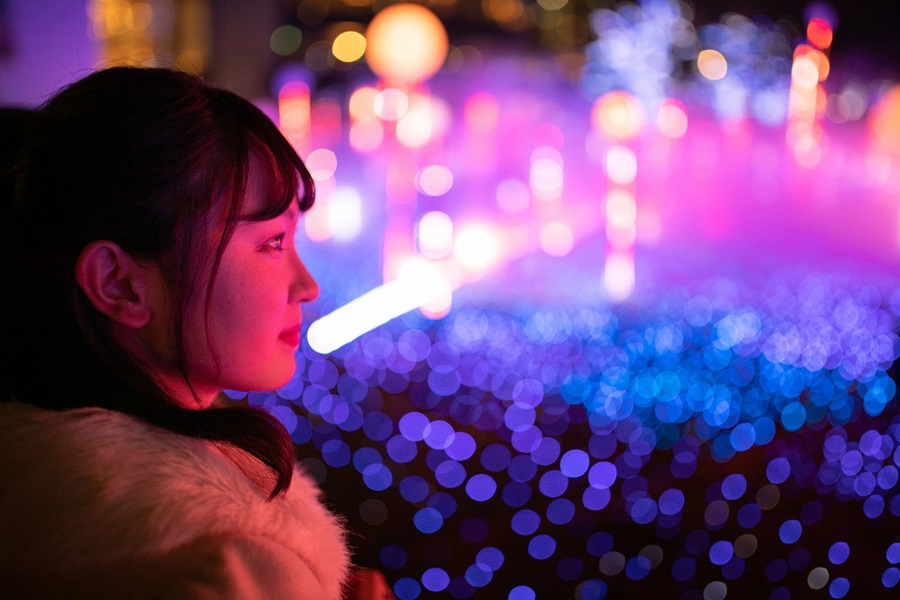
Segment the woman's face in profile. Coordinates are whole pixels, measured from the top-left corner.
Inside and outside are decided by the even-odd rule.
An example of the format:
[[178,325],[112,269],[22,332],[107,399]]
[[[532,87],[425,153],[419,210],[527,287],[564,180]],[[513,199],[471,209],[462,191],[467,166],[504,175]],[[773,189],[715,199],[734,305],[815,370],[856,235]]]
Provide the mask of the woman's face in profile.
[[[300,344],[301,303],[315,300],[320,290],[296,253],[294,238],[299,216],[298,206],[295,201],[282,215],[267,221],[240,220],[224,252],[209,301],[209,313],[204,317],[203,301],[191,303],[186,312],[185,334],[186,362],[191,382],[201,399],[212,398],[224,389],[248,391],[277,389],[289,381],[296,368],[294,353]],[[244,214],[252,214],[263,207],[270,192],[257,161],[253,161],[244,204]],[[213,353],[218,357],[218,369]]]

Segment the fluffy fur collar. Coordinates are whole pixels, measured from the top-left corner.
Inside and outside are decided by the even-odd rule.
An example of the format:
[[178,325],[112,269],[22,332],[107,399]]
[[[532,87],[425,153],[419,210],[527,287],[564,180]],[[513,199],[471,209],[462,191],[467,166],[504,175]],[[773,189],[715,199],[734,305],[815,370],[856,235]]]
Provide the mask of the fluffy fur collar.
[[209,443],[168,432],[118,412],[94,408],[54,412],[19,403],[0,402],[0,558],[5,568],[52,569],[54,564],[68,565],[114,563],[118,560],[168,552],[204,536],[233,535],[263,536],[290,549],[305,561],[332,598],[338,598],[349,563],[343,530],[335,517],[322,505],[318,488],[304,473],[296,471],[288,494],[267,503],[266,496],[221,450]]

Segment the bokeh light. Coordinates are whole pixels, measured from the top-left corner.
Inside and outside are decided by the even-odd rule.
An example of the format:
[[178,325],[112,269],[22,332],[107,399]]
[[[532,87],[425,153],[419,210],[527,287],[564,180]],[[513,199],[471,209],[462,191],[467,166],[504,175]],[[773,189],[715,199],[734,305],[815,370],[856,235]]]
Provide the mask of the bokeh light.
[[715,81],[724,78],[727,72],[727,62],[724,56],[720,52],[711,49],[707,49],[700,52],[697,58],[697,67],[699,71],[705,78]]
[[288,56],[298,51],[301,46],[303,37],[301,31],[298,27],[291,25],[283,25],[274,30],[270,37],[270,49],[276,54],[284,56]]
[[613,140],[625,141],[636,137],[642,129],[645,119],[644,112],[640,104],[632,95],[622,91],[613,91],[601,96],[593,106],[591,120],[594,129]]
[[340,33],[335,39],[332,45],[332,54],[339,60],[346,63],[352,63],[362,58],[365,53],[367,42],[365,36],[358,32],[353,30]]
[[454,243],[454,254],[463,265],[480,269],[485,269],[492,265],[498,260],[501,249],[496,234],[489,226],[480,224],[471,224],[459,228],[459,232]]
[[369,24],[365,34],[367,45],[365,51],[366,60],[373,71],[379,75],[399,82],[412,83],[426,79],[432,75],[441,67],[446,57],[448,45],[446,30],[438,18],[426,8],[417,4],[399,3],[387,7],[378,12]]
[[450,190],[453,184],[453,177],[452,173],[447,167],[440,165],[430,165],[420,169],[416,176],[416,185],[420,192],[428,196],[436,197],[447,194]]
[[560,223],[548,223],[541,229],[540,236],[540,246],[549,256],[560,257],[567,255],[572,250],[574,243],[574,237],[571,229],[564,224]]

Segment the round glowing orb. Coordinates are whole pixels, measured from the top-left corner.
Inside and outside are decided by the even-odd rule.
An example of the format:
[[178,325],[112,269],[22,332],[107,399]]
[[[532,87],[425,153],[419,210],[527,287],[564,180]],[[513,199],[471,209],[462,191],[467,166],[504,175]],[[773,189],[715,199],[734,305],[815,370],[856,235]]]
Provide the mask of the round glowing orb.
[[848,116],[849,121],[857,121],[864,117],[868,109],[870,108],[868,94],[864,88],[857,84],[849,84],[842,90],[840,95],[845,99],[850,109]]
[[697,58],[697,66],[700,73],[706,78],[714,81],[724,78],[727,72],[727,62],[724,56],[720,52],[711,49],[701,50]]
[[632,139],[638,136],[644,124],[644,111],[636,98],[627,92],[616,90],[607,93],[600,97],[594,104],[591,117],[594,130],[610,139],[624,141]]
[[365,51],[365,57],[372,71],[382,77],[398,82],[413,83],[427,79],[439,70],[446,58],[448,47],[447,33],[441,21],[429,10],[417,4],[402,3],[392,5],[377,13],[367,28],[365,37],[368,41]]
[[453,224],[451,218],[445,213],[441,211],[430,211],[422,216],[418,223],[417,232],[419,249],[426,258],[437,259],[444,258],[450,253],[453,243]]
[[500,245],[496,234],[489,226],[481,224],[474,224],[461,229],[458,234],[454,246],[456,259],[463,265],[472,268],[485,269],[496,263],[500,257]]
[[409,107],[405,114],[398,120],[396,134],[400,143],[409,148],[420,148],[427,144],[432,137],[433,129],[431,115],[431,104],[427,97],[415,94],[410,100]]
[[432,131],[431,123],[428,116],[419,111],[411,111],[398,121],[396,132],[397,137],[401,144],[409,148],[421,148],[431,139]]
[[613,190],[608,194],[606,204],[606,216],[609,225],[616,228],[623,229],[632,228],[636,221],[636,205],[634,197],[626,191],[620,190]]
[[846,97],[840,94],[827,94],[825,114],[828,119],[837,124],[843,124],[849,122],[852,108],[850,103]]
[[312,151],[304,161],[311,175],[316,182],[326,180],[334,175],[337,167],[337,158],[334,152],[325,148]]
[[321,201],[317,201],[310,210],[304,214],[303,222],[306,235],[312,242],[324,242],[331,238],[332,232],[330,225],[327,204]]
[[621,185],[627,185],[635,181],[637,173],[637,159],[635,153],[630,149],[624,146],[618,145],[614,145],[609,149],[606,159],[606,168],[609,179],[615,183]]
[[687,131],[688,123],[687,113],[683,103],[674,99],[667,99],[660,103],[657,115],[657,125],[660,131],[664,136],[675,139],[683,137]]
[[444,195],[450,190],[453,184],[453,174],[447,167],[440,165],[429,165],[419,170],[416,176],[416,186],[419,191],[426,195],[435,197]]
[[556,11],[561,9],[568,4],[568,0],[537,0],[538,5],[545,10],[550,11]]
[[299,49],[302,43],[302,33],[300,29],[291,25],[284,25],[276,29],[270,36],[270,49],[276,54],[283,56],[291,55]]
[[351,95],[349,101],[349,111],[350,115],[353,120],[372,120],[377,118],[374,107],[376,98],[379,94],[379,90],[370,86],[363,86],[356,89]]
[[513,178],[508,178],[499,182],[496,189],[496,201],[498,206],[503,210],[509,213],[514,213],[523,211],[528,207],[530,200],[530,192],[528,186],[520,180]]
[[320,40],[310,45],[304,52],[304,63],[312,70],[318,72],[326,71],[330,69],[331,45],[328,41]]
[[794,66],[801,63],[803,71],[798,74],[794,67],[792,70],[792,78],[795,82],[798,76],[802,77],[803,87],[814,87],[817,82],[825,81],[830,73],[830,62],[826,54],[819,50],[805,44],[801,44],[795,49],[794,58]]
[[830,24],[822,18],[811,18],[807,26],[807,38],[811,44],[820,49],[826,49],[830,47],[833,39],[833,30]]
[[541,229],[540,236],[540,245],[544,252],[551,256],[557,257],[561,257],[570,253],[574,244],[574,236],[570,228],[561,223],[548,223]]
[[399,89],[395,88],[387,88],[378,93],[375,98],[373,107],[376,115],[383,120],[388,121],[396,121],[405,115],[409,107],[409,98],[406,93]]
[[561,194],[563,186],[563,173],[562,166],[558,163],[549,158],[537,159],[531,164],[530,175],[531,188],[536,198],[543,200],[552,200],[558,198]]
[[337,36],[332,44],[332,54],[339,60],[346,63],[351,63],[356,61],[363,57],[367,44],[366,38],[360,33],[356,31],[345,31]]
[[510,29],[514,30],[521,27],[520,24],[525,14],[525,9],[522,0],[482,0],[481,5],[486,16]]

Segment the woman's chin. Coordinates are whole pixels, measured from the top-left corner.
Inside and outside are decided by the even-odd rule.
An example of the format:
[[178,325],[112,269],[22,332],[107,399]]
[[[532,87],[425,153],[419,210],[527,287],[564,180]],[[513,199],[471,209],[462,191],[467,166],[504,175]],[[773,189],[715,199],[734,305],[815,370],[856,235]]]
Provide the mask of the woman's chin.
[[272,381],[273,385],[265,388],[273,390],[278,389],[289,383],[297,370],[297,366],[292,354],[290,365],[286,365],[284,369],[280,369],[277,374],[273,374]]

